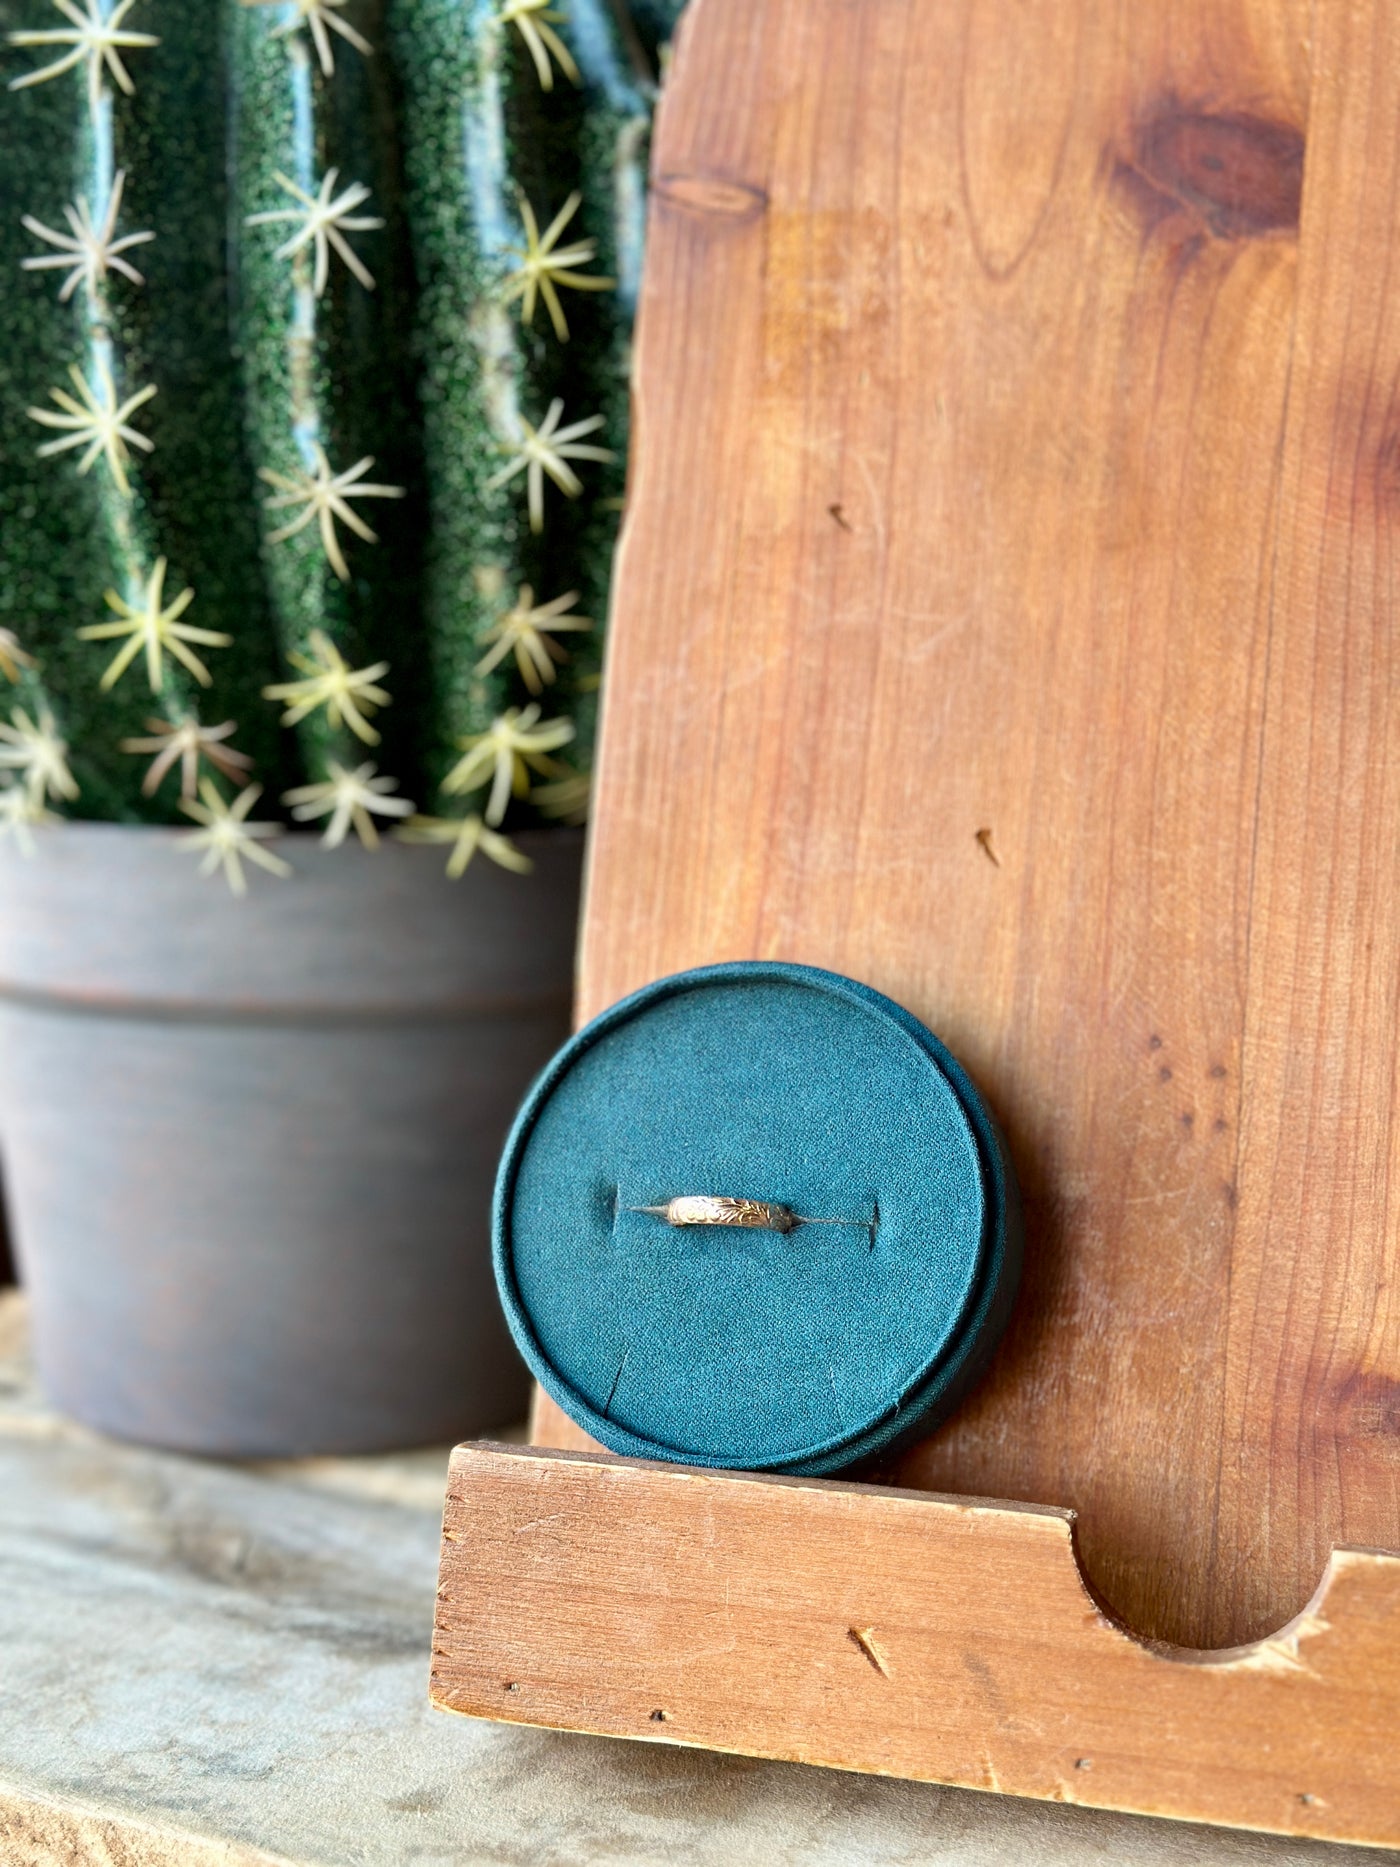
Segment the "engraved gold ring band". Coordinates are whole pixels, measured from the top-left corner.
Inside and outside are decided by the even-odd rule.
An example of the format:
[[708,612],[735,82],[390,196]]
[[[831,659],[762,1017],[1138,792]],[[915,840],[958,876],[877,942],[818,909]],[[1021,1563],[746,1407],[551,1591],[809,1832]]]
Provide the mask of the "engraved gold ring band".
[[869,1221],[804,1217],[782,1203],[728,1196],[691,1195],[672,1198],[664,1205],[628,1208],[663,1218],[674,1227],[715,1226],[766,1229],[785,1234],[804,1224],[857,1225],[868,1228]]

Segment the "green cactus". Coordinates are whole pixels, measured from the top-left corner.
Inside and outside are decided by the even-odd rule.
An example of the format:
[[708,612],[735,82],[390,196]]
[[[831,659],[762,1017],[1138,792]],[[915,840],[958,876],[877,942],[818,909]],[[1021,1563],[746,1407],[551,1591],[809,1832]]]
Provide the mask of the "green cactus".
[[475,849],[514,864],[498,825],[580,815],[589,765],[607,590],[623,485],[631,314],[635,307],[654,66],[625,8],[584,0],[114,0],[0,0],[12,78],[0,188],[0,342],[0,833],[57,808],[82,816],[169,823],[180,807],[217,832],[249,774],[297,819],[366,839],[420,807],[407,832],[451,844],[454,873]]

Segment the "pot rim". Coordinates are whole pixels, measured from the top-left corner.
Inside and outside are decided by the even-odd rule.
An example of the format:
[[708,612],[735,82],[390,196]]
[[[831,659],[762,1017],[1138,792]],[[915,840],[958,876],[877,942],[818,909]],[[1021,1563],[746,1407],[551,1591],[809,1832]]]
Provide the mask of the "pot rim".
[[458,881],[445,877],[445,849],[384,842],[377,851],[328,850],[312,832],[289,834],[297,872],[286,881],[250,868],[248,894],[234,897],[220,876],[200,877],[198,862],[175,845],[180,832],[162,826],[64,824],[31,859],[0,848],[0,1001],[67,1013],[163,1019],[376,1021],[388,1018],[459,1017],[559,1004],[558,979],[571,977],[585,839],[575,828],[526,832],[521,840],[536,866],[525,876],[478,858]]

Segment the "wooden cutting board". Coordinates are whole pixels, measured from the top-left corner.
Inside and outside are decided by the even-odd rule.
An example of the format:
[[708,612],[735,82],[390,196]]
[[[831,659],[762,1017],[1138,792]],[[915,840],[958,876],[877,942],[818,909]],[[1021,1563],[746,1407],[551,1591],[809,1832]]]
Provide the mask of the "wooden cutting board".
[[[888,1474],[902,1484],[1076,1508],[1088,1576],[1138,1633],[1204,1647],[1263,1636],[1305,1606],[1334,1543],[1400,1548],[1400,1171],[1396,1039],[1400,957],[1400,202],[1400,11],[1383,0],[1056,0],[694,0],[662,114],[637,372],[637,447],[614,619],[583,955],[583,1016],[661,973],[728,957],[785,957],[851,973],[912,1008],[963,1058],[1005,1123],[1029,1203],[1028,1269],[1015,1321],[991,1379],[959,1415]],[[544,1409],[540,1437],[577,1444]]]

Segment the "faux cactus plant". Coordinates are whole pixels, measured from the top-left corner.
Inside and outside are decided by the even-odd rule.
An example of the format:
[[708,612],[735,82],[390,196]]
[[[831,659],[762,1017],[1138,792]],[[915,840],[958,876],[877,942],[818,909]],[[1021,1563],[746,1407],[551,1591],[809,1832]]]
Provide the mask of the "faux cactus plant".
[[629,342],[640,266],[647,143],[661,46],[676,9],[656,0],[85,0],[0,0],[11,69],[0,132],[0,830],[22,837],[55,812],[140,823],[195,819],[190,844],[241,890],[245,859],[281,875],[287,863],[265,845],[280,816],[373,845],[382,829],[443,845],[450,874],[481,854],[526,867],[508,832],[540,815],[578,822],[585,811],[609,573],[624,480]]

